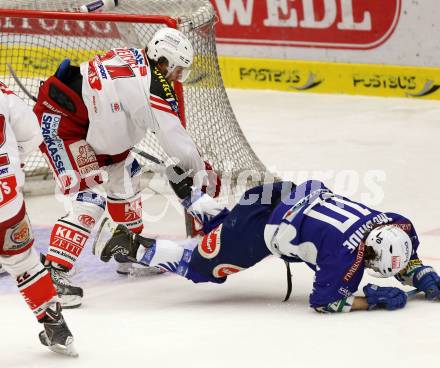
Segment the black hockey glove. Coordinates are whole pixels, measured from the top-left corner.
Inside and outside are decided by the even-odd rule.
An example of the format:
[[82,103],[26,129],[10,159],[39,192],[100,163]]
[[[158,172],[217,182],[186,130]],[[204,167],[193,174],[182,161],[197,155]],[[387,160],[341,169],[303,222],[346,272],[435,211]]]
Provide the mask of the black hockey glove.
[[178,166],[168,166],[166,169],[166,173],[170,184],[177,196],[182,200],[186,198],[190,195],[192,190],[193,180],[190,175],[190,171],[186,172]]

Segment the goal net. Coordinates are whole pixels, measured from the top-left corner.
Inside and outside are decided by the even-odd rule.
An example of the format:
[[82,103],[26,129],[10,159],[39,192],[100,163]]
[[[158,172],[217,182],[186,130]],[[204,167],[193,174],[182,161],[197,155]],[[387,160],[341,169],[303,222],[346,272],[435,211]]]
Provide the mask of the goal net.
[[[184,85],[175,85],[176,91],[184,109],[184,124],[199,148],[203,158],[209,161],[215,170],[221,174],[224,184],[238,185],[243,188],[263,181],[267,171],[253,151],[242,132],[230,105],[221,76],[217,57],[214,28],[216,16],[212,6],[208,0],[120,0],[118,7],[106,13],[80,13],[76,10],[87,1],[43,0],[0,0],[0,79],[32,106],[33,102],[15,83],[8,68],[9,63],[25,87],[33,96],[37,95],[40,82],[53,74],[62,60],[68,58],[77,65],[95,55],[111,48],[127,46],[143,48],[154,33],[159,27],[172,26],[184,32],[193,44],[195,57],[191,75]],[[24,169],[29,182],[33,183],[32,178],[45,179],[49,188],[53,187],[52,175],[40,153],[35,153],[26,161]],[[138,146],[142,150],[162,160],[167,160],[166,155],[152,134],[148,134]]]

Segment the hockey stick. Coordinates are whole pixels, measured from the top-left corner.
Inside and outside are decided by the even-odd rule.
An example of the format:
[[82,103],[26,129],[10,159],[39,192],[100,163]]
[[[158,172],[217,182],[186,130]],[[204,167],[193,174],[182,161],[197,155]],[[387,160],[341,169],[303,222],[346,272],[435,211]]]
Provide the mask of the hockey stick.
[[165,163],[164,161],[159,159],[154,156],[143,151],[135,147],[133,147],[132,150],[133,152],[146,159],[152,162],[165,168]]
[[284,302],[288,301],[291,295],[292,289],[292,275],[290,265],[290,263],[286,261],[284,261],[286,266],[287,272],[287,288],[286,295],[283,301]]
[[29,98],[35,102],[37,102],[37,98],[32,95],[26,88],[22,83],[16,74],[11,64],[7,63],[7,66],[14,80],[20,88]]
[[405,292],[408,298],[408,299],[413,297],[421,292],[422,291],[418,289],[415,289],[411,290],[407,292]]
[[[159,166],[160,170],[166,171],[166,165],[164,161],[159,159],[154,156],[147,153],[135,147],[131,149],[134,153]],[[193,234],[193,219],[191,215],[187,212],[185,210],[185,226],[187,235],[192,236]],[[147,183],[148,188],[157,194],[158,194],[166,198],[166,196],[153,188],[148,184]]]

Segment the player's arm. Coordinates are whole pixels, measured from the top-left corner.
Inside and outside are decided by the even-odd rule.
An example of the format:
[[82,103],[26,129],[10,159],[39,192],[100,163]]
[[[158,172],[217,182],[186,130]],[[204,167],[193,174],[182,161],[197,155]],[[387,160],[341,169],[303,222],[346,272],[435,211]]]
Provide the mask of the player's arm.
[[188,211],[197,223],[199,223],[202,228],[203,233],[207,234],[221,223],[225,217],[230,212],[227,208],[219,204],[216,200],[193,185],[193,180],[188,173],[178,166],[169,166],[166,171],[170,184],[177,196],[181,201],[182,206]]
[[179,167],[186,171],[191,171],[191,175],[195,180],[195,184],[201,187],[203,183],[198,181],[206,175],[204,162],[201,157],[194,142],[182,125],[178,113],[176,104],[167,101],[164,96],[152,94],[150,100],[152,109],[158,128],[156,132],[156,137],[168,156],[177,159]]
[[[370,310],[379,309],[396,310],[402,308],[406,305],[407,297],[404,291],[394,287],[381,287],[371,284],[366,285],[363,290],[365,296],[355,296],[351,293],[356,291],[362,278],[362,274],[356,274],[348,280],[344,282],[345,267],[340,267],[345,263],[340,259],[333,259],[333,261],[318,262],[312,294],[310,296],[310,304],[317,312],[330,313],[335,313],[348,312],[360,310]],[[327,255],[324,259],[335,256]]]
[[440,297],[440,277],[434,269],[430,266],[423,264],[421,260],[417,257],[418,258],[411,259],[407,266],[399,273],[396,277],[402,284],[412,286],[421,291],[425,293],[426,299],[431,300],[438,300]]
[[328,304],[314,307],[317,312],[329,313],[342,312],[349,312],[363,310],[371,310],[380,309],[395,310],[403,308],[406,304],[407,300],[407,296],[404,291],[394,287],[382,287],[368,283],[363,289],[365,296],[350,296],[342,298]]
[[14,133],[18,146],[21,161],[23,162],[26,157],[33,151],[37,149],[39,145],[42,141],[42,137],[37,118],[30,107],[26,103],[13,93],[7,95],[11,121],[11,127]]
[[438,300],[440,297],[440,277],[436,271],[430,265],[424,265],[417,252],[420,242],[413,224],[406,218],[397,214],[391,214],[396,219],[396,223],[405,231],[407,232],[412,242],[413,251],[407,266],[394,277],[404,285],[412,286],[425,293],[427,300]]

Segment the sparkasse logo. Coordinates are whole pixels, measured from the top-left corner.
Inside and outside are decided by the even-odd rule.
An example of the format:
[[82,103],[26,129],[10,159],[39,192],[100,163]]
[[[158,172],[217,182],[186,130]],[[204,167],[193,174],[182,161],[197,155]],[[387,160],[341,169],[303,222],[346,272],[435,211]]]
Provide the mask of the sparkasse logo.
[[394,31],[399,21],[401,9],[401,0],[244,0],[211,0],[220,18],[220,23],[216,26],[217,41],[221,43],[237,44],[327,48],[356,49],[370,49],[378,47],[386,41]]

